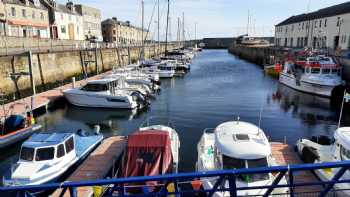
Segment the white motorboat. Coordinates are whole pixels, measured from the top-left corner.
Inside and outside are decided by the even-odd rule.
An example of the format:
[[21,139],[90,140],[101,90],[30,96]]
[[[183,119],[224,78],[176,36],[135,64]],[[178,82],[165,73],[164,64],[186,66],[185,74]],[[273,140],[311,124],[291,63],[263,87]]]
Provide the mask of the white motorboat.
[[[343,127],[337,129],[334,134],[334,139],[331,139],[326,136],[313,137],[310,139],[301,139],[297,141],[296,146],[298,152],[304,162],[309,163],[337,162],[341,161],[350,160],[350,127]],[[331,181],[334,176],[341,168],[333,168],[331,169],[320,169],[314,171],[318,178],[324,181]],[[334,189],[336,196],[350,196],[350,183],[339,183],[334,185]],[[350,177],[350,172],[346,170],[345,174],[338,180],[348,180]]]
[[[221,124],[214,129],[206,129],[203,134],[197,146],[198,154],[198,159],[196,165],[197,171],[226,170],[245,168],[268,167],[278,165],[275,161],[271,154],[271,147],[263,131],[258,127],[250,123],[239,121],[229,121]],[[238,177],[236,183],[237,187],[247,187],[271,185],[275,177],[270,173],[266,173],[264,174],[255,174]],[[238,196],[263,195],[266,189],[257,189],[253,190],[242,190],[237,193]],[[202,185],[204,189],[212,189],[216,181],[216,178],[210,179],[201,179]],[[276,188],[272,193],[285,193],[289,190],[286,188]],[[229,196],[229,192],[217,192],[213,195],[218,197],[225,196]],[[284,177],[279,184],[286,184],[286,180]],[[224,187],[228,188],[228,182],[226,182]]]
[[86,107],[109,108],[132,109],[137,108],[141,108],[149,104],[148,101],[143,94],[138,91],[130,89],[121,89],[119,86],[119,79],[110,78],[108,79],[104,79],[88,81],[86,85],[78,88],[66,89],[63,93],[67,100],[72,104],[77,106]]
[[316,56],[314,57],[308,57],[303,61],[296,61],[295,63],[291,61],[287,61],[284,66],[283,70],[280,74],[279,81],[283,84],[299,91],[313,94],[326,97],[331,97],[333,89],[337,86],[342,85],[342,80],[340,74],[341,69],[335,61],[330,57],[324,56]]
[[[111,74],[106,75],[102,78],[115,78],[124,77],[126,83],[132,86],[140,86],[144,88],[149,91],[158,91],[160,90],[160,86],[157,82],[147,75],[143,73],[135,71],[131,71],[127,72],[118,70],[116,70]],[[144,87],[146,86],[147,88]]]
[[139,65],[141,66],[141,71],[147,74],[158,74],[160,78],[170,78],[174,77],[175,73],[175,66],[173,65],[168,64],[165,62],[159,62],[161,63],[156,63],[143,65]]
[[37,185],[52,182],[58,179],[71,167],[83,159],[103,140],[103,135],[96,131],[92,135],[81,131],[76,133],[43,133],[35,134],[22,144],[18,162],[11,167],[10,178],[4,178],[3,183],[6,186]]

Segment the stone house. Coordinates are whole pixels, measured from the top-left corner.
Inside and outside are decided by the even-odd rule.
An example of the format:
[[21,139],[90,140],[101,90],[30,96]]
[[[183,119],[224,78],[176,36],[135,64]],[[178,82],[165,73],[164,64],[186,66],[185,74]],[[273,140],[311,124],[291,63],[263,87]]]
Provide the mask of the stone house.
[[314,12],[292,16],[283,21],[275,26],[275,42],[277,46],[284,47],[302,48],[303,47],[323,48],[342,49],[350,49],[350,2],[346,2],[341,4],[321,9]]
[[142,32],[145,39],[146,38],[145,40],[150,40],[151,36],[147,30],[131,25],[129,21],[124,22],[120,21],[118,21],[116,17],[108,19],[107,19],[102,22],[102,30],[103,40],[106,42],[113,42],[119,44],[141,44],[142,42]]
[[[50,38],[49,29],[49,24],[48,9],[42,4],[40,0],[2,0],[0,7],[0,26],[2,26],[0,32],[3,31],[5,35],[10,36],[23,37],[46,38]],[[5,12],[2,15],[1,12]]]
[[95,39],[98,41],[102,41],[101,19],[101,12],[99,9],[79,4],[80,5],[75,5],[75,8],[78,13],[83,16],[83,31],[84,37],[86,40],[91,39]]

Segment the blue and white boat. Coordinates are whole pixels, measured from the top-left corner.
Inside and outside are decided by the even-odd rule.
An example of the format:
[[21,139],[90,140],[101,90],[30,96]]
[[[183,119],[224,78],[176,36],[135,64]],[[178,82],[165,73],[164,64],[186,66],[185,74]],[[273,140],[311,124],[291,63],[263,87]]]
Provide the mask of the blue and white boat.
[[21,147],[20,156],[18,162],[11,167],[11,171],[8,178],[4,178],[3,182],[4,186],[36,185],[53,182],[62,176],[72,166],[85,158],[95,148],[100,144],[103,139],[103,136],[98,130],[93,133],[89,133],[81,131],[74,133],[64,132],[66,133],[43,133],[35,134],[23,143]]

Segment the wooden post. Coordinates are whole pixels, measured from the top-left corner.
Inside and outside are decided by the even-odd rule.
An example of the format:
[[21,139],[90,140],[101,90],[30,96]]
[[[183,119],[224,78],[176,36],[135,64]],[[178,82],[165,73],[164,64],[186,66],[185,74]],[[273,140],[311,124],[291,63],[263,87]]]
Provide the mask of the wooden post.
[[128,45],[128,64],[130,65],[131,64],[131,60],[130,47]]
[[99,73],[98,63],[97,50],[97,46],[95,49],[95,65],[96,75],[100,74]]
[[33,94],[31,98],[31,111],[35,110],[34,109],[34,98],[36,94],[35,81],[33,71],[33,66],[32,51],[29,51],[28,54],[29,71],[31,85]]
[[103,53],[101,48],[100,51],[101,60],[102,68],[102,72],[106,71],[105,70],[104,66]]

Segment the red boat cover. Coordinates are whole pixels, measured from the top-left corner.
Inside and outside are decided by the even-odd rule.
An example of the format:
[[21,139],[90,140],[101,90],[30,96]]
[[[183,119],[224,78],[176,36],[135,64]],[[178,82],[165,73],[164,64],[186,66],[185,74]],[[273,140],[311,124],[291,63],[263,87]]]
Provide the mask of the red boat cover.
[[151,176],[163,174],[171,172],[172,168],[172,162],[171,141],[168,132],[153,130],[147,131],[140,131],[136,132],[128,137],[128,141],[126,153],[125,152],[122,168],[119,172],[121,173],[119,177],[144,176]]

